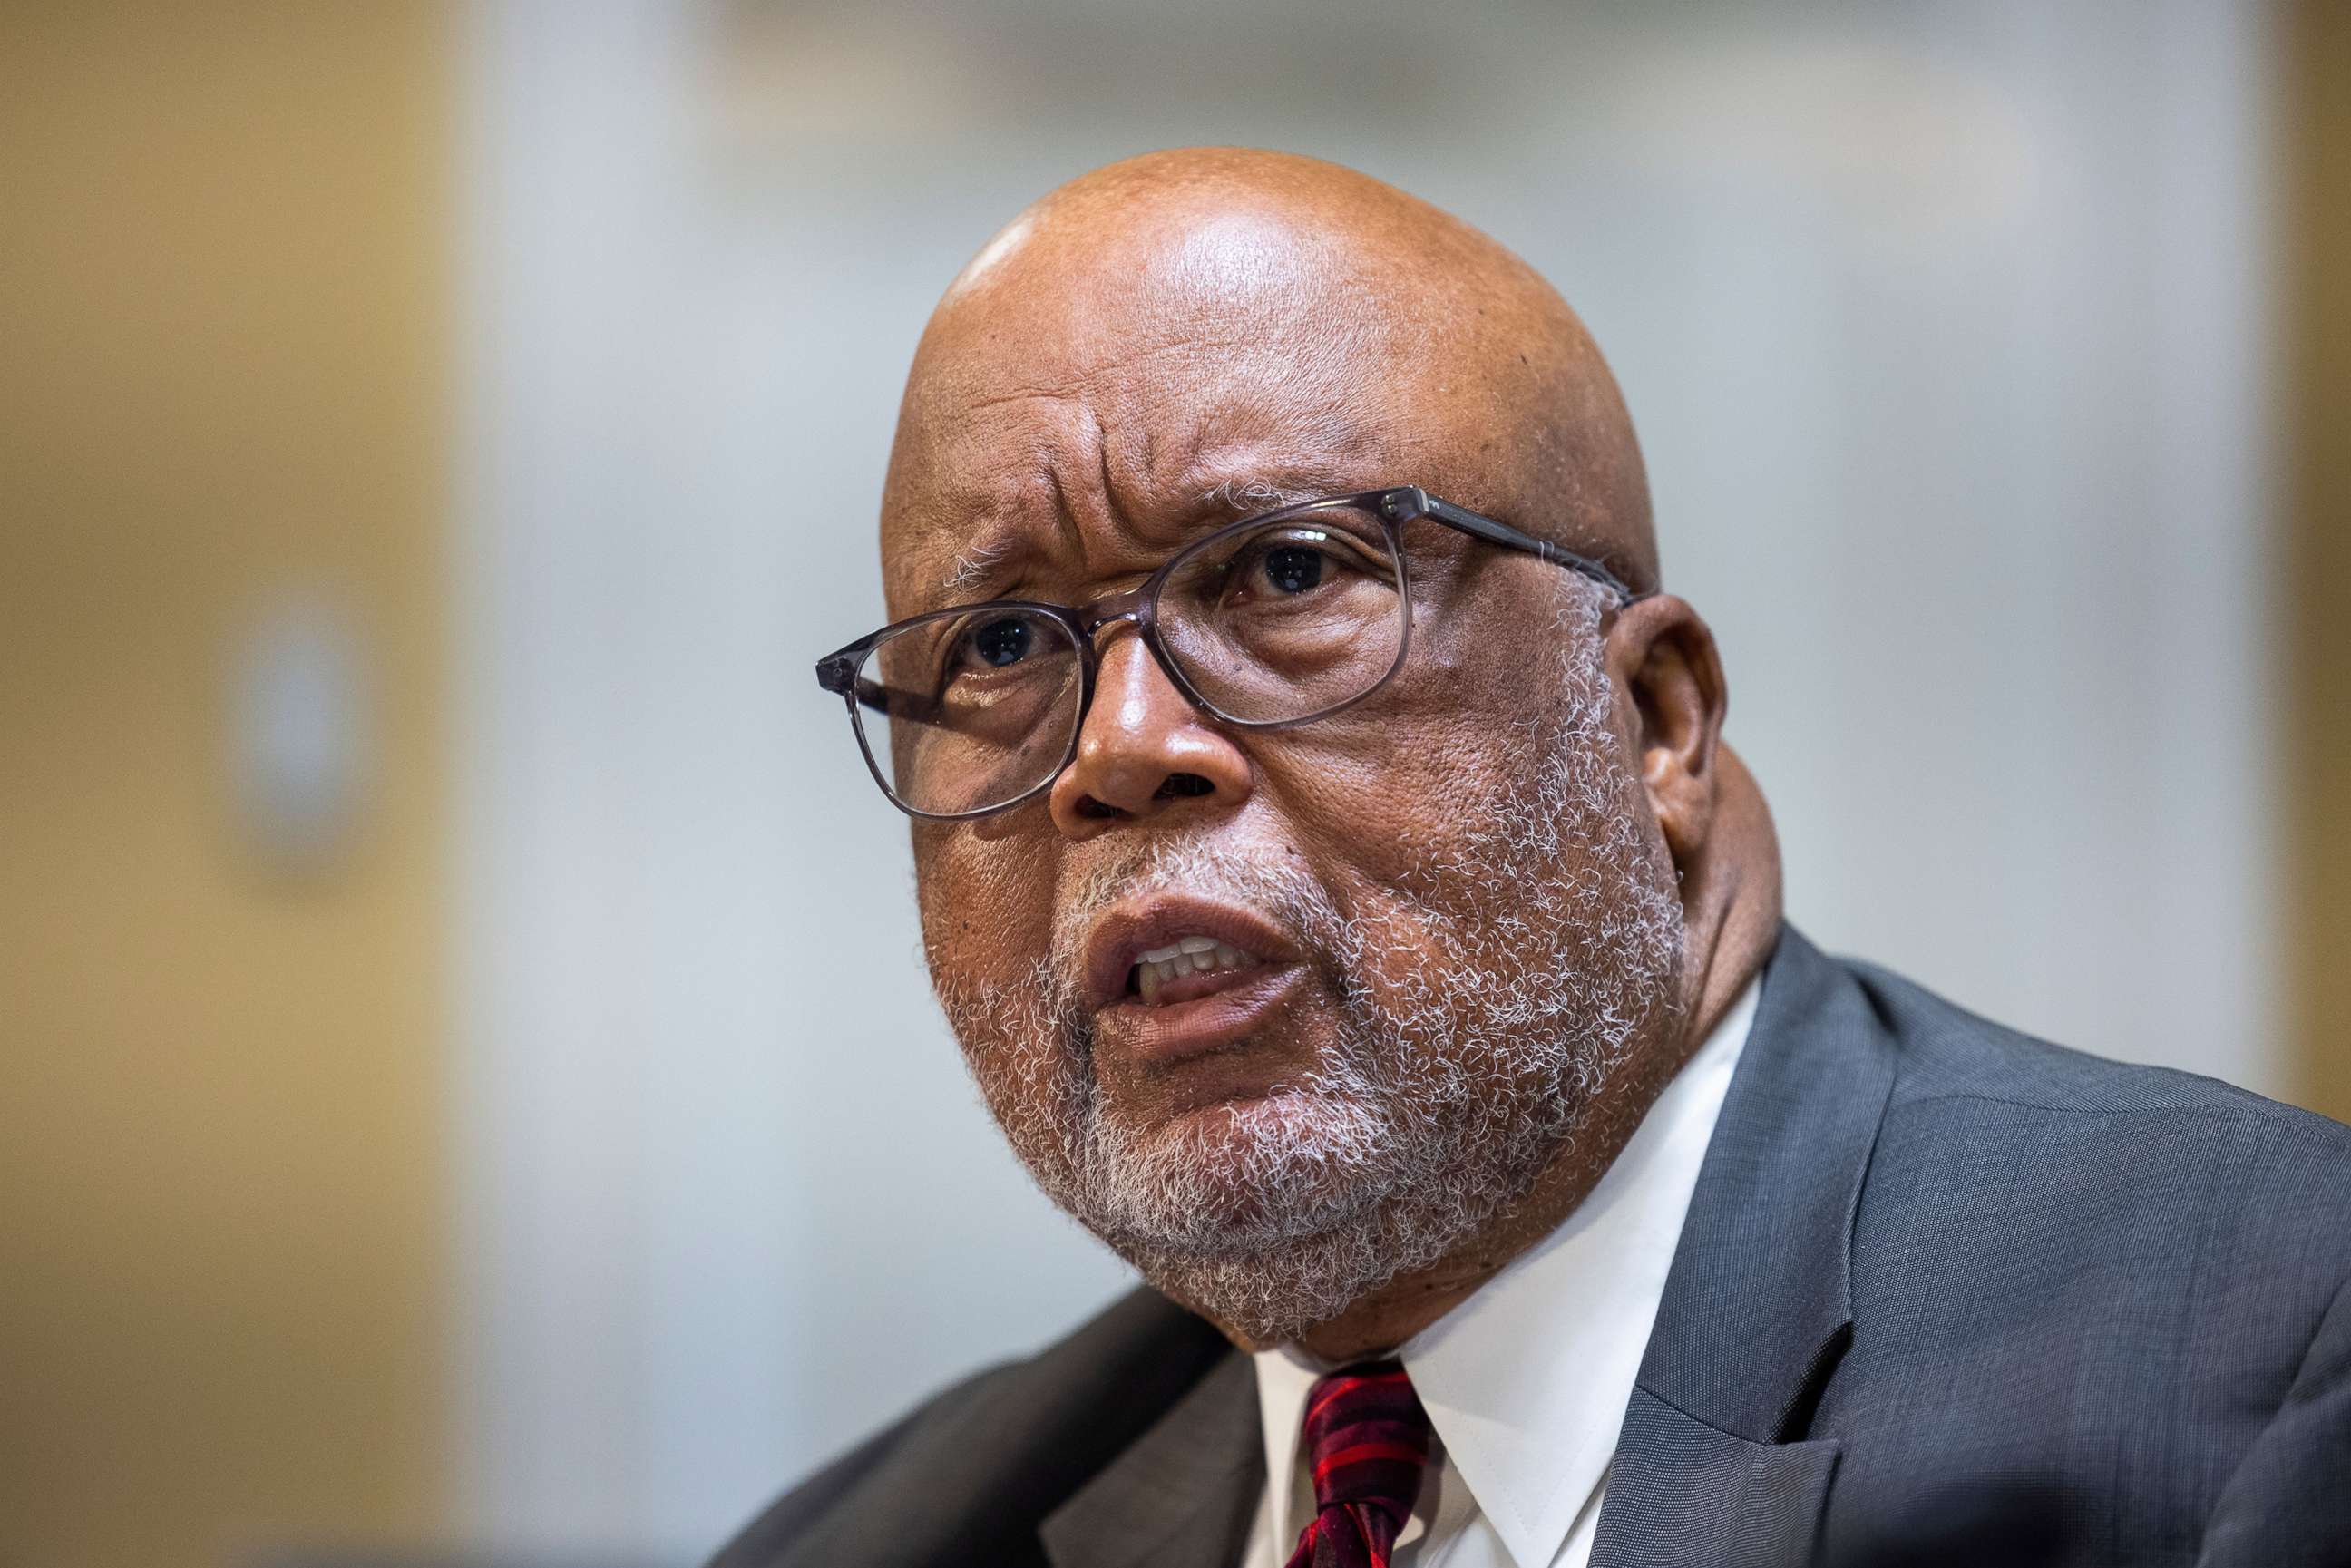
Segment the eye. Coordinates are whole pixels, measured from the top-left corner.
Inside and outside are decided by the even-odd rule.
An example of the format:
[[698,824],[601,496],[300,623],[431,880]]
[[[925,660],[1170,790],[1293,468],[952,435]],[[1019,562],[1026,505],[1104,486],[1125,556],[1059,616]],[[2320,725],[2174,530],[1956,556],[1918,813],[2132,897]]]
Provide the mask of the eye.
[[1221,568],[1214,591],[1217,601],[1230,609],[1324,602],[1336,595],[1348,595],[1391,576],[1372,556],[1368,547],[1336,530],[1290,525],[1250,538]]
[[1304,545],[1288,544],[1268,549],[1261,558],[1261,571],[1264,580],[1277,591],[1287,594],[1302,593],[1314,588],[1323,578],[1327,558],[1322,549]]
[[1014,618],[1005,618],[987,622],[976,630],[971,638],[971,647],[980,661],[992,667],[1002,668],[1015,664],[1030,653],[1033,639],[1032,627],[1025,621]]

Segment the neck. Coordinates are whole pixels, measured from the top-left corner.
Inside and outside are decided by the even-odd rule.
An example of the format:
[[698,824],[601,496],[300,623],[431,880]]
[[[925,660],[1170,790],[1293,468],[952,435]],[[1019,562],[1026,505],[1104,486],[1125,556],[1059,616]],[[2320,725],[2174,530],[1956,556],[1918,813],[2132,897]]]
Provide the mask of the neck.
[[[1617,1157],[1665,1087],[1707,1039],[1767,959],[1782,923],[1782,893],[1777,843],[1761,790],[1727,746],[1717,752],[1722,770],[1715,818],[1703,846],[1679,865],[1685,912],[1685,959],[1680,1008],[1658,1028],[1651,1043],[1604,1084],[1586,1107],[1575,1135],[1524,1197],[1432,1266],[1391,1282],[1297,1337],[1300,1349],[1327,1363],[1341,1364],[1395,1348],[1446,1314],[1570,1216]],[[1268,1349],[1226,1330],[1245,1349]]]

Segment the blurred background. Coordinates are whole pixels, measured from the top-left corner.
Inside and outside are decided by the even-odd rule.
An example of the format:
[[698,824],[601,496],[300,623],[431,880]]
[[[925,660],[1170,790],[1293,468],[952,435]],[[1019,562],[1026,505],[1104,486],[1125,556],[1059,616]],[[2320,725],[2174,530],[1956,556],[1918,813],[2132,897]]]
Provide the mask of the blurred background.
[[971,1092],[921,976],[904,825],[872,789],[810,661],[882,619],[870,537],[899,382],[927,309],[967,255],[1032,196],[1095,163],[1163,145],[1235,141],[1330,156],[1397,183],[1490,230],[1559,283],[1612,354],[1647,444],[1669,581],[1714,621],[1736,695],[1731,729],[1778,810],[1796,921],[2005,1020],[2115,1056],[2177,1064],[2351,1114],[2351,8],[2330,0],[1946,0],[1946,4],[841,3],[131,4],[0,2],[0,1565],[695,1562],[782,1483],[951,1374],[1048,1340],[1124,1286],[1123,1273],[1028,1189]]

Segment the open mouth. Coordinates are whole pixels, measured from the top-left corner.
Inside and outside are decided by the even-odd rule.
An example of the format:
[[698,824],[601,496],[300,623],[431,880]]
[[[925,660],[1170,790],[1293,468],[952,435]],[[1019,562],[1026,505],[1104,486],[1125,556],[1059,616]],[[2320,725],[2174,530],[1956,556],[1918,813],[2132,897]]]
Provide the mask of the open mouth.
[[1248,952],[1206,935],[1185,935],[1161,946],[1139,953],[1128,975],[1124,995],[1146,1006],[1167,1005],[1207,995],[1238,983],[1263,967],[1261,961]]
[[1298,944],[1281,927],[1241,904],[1186,894],[1160,892],[1122,903],[1100,917],[1086,939],[1083,954],[1088,1000],[1093,1009],[1150,1013],[1241,988],[1299,966]]
[[1297,942],[1282,926],[1237,902],[1165,891],[1122,902],[1098,918],[1085,943],[1086,992],[1098,1021],[1097,1047],[1107,1058],[1157,1071],[1217,1057],[1240,1043],[1287,1039],[1272,1027],[1311,985],[1311,972]]

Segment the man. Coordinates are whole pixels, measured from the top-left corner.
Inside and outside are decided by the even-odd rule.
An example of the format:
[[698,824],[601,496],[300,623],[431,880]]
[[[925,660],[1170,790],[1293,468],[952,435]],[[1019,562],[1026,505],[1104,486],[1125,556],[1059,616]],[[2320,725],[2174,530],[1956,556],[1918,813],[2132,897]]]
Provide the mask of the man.
[[1105,168],[1044,198],[989,244],[948,290],[915,356],[886,486],[881,538],[893,625],[823,661],[883,791],[911,815],[934,982],[992,1112],[1045,1191],[1136,1267],[1149,1284],[1044,1354],[953,1387],[788,1494],[720,1556],[721,1564],[1612,1564],[1959,1561],[2351,1563],[2351,1133],[2206,1080],[2096,1061],[2000,1030],[1885,973],[1826,958],[1782,924],[1778,852],[1761,792],[1720,737],[1727,686],[1707,624],[1661,587],[1642,462],[1616,387],[1576,317],[1520,260],[1454,219],[1365,177],[1307,160],[1223,150],[1160,154]]

